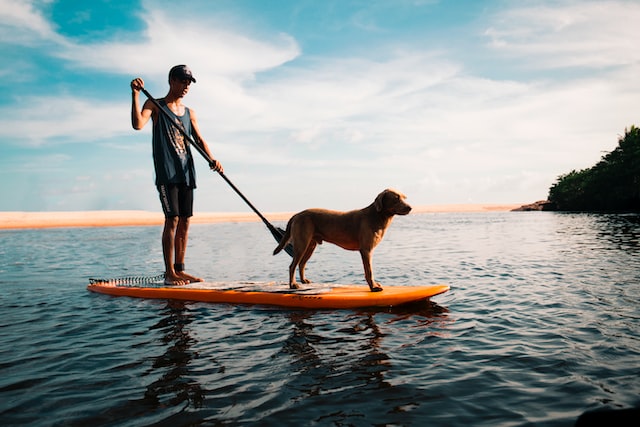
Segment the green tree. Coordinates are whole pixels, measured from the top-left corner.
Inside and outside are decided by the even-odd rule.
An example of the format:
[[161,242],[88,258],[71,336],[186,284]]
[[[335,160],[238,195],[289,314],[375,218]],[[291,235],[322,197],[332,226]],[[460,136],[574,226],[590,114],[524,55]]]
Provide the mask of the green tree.
[[590,168],[579,171],[574,171],[560,176],[550,189],[548,198],[555,206],[557,210],[568,211],[599,211],[620,212],[625,211],[640,212],[640,129],[633,126],[618,140],[618,145],[612,152],[605,154],[596,165]]

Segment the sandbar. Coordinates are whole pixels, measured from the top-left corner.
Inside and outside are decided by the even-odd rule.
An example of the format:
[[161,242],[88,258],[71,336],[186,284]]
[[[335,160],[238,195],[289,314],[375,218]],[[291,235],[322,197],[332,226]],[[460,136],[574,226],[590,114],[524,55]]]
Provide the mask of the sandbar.
[[[162,225],[164,220],[162,212],[153,212],[133,210],[119,211],[88,211],[68,212],[64,211],[48,212],[25,212],[21,211],[7,212],[0,212],[0,229],[27,229],[50,228],[79,227],[147,226]],[[523,205],[521,204],[451,204],[449,205],[431,205],[414,207],[412,214],[437,213],[461,213],[510,211]],[[207,213],[195,213],[191,220],[191,224],[201,224],[231,222],[253,222],[261,220],[254,212],[209,212]],[[262,213],[270,221],[286,221],[292,216],[293,212],[281,212],[277,213]]]

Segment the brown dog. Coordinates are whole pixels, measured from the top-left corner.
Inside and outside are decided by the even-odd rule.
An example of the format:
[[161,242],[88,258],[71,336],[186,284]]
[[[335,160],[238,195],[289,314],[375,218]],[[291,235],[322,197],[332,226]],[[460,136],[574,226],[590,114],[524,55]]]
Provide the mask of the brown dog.
[[396,191],[388,189],[378,195],[371,205],[363,209],[346,212],[333,211],[322,209],[308,209],[294,215],[288,222],[284,236],[274,251],[274,255],[280,252],[291,239],[294,255],[289,268],[289,287],[296,290],[300,287],[295,280],[295,269],[299,265],[300,280],[306,284],[311,282],[305,277],[304,268],[316,247],[324,241],[330,242],[348,250],[358,250],[361,254],[366,280],[372,292],[382,291],[380,284],[374,281],[371,260],[373,250],[383,238],[385,232],[392,220],[394,215],[407,215],[412,209],[404,200],[406,196]]

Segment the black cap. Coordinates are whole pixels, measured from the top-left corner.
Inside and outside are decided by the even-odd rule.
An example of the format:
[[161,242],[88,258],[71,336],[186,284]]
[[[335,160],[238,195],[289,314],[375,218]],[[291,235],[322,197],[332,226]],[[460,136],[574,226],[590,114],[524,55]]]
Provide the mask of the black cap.
[[189,80],[195,84],[196,80],[193,76],[191,70],[185,65],[177,65],[172,67],[169,73],[169,81],[173,78],[180,80],[180,81]]

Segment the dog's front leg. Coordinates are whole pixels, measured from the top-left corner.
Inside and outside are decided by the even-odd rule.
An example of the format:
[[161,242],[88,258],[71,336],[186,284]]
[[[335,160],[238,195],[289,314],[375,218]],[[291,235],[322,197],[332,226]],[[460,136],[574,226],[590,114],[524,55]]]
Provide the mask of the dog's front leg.
[[372,254],[371,250],[367,249],[361,249],[360,252],[364,268],[365,278],[372,292],[378,292],[383,290],[380,284],[374,281],[372,269]]

